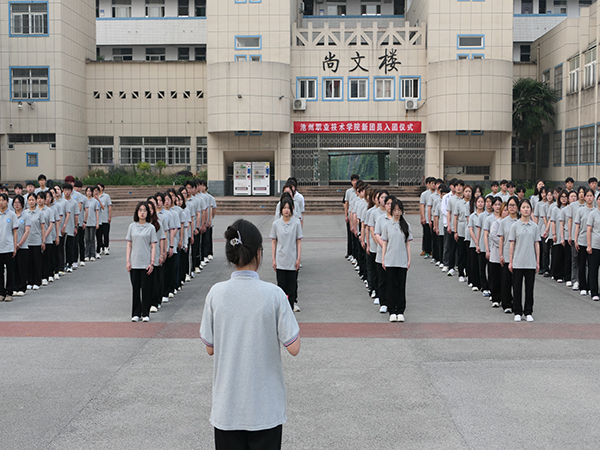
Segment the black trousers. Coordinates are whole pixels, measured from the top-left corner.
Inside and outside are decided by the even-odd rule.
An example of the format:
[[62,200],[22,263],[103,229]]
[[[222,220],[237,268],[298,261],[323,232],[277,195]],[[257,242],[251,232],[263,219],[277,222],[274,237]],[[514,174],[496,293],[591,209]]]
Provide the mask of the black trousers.
[[[14,291],[15,283],[14,285],[15,271],[14,267],[15,263],[12,252],[8,253],[0,253],[0,296],[4,297],[7,295],[12,296]],[[5,267],[6,269],[6,280],[5,277]]]
[[383,267],[381,263],[376,263],[377,269],[377,275],[378,285],[376,290],[378,298],[379,298],[381,306],[387,306],[387,276],[386,271]]
[[589,288],[591,292],[591,296],[599,296],[598,279],[598,271],[600,267],[600,249],[592,249],[592,253],[589,257],[589,270],[588,274],[589,280]]
[[437,237],[438,253],[438,258],[435,259],[443,263],[444,249],[444,244],[445,238],[444,240],[444,235],[439,235],[438,233]]
[[29,249],[28,278],[28,284],[40,286],[42,279],[42,272],[43,268],[42,251],[41,246],[31,246],[30,244]]
[[192,254],[191,258],[192,262],[192,268],[194,269],[199,266],[200,244],[201,246],[201,234],[199,233],[194,235],[194,242],[192,245]]
[[151,306],[158,307],[162,302],[162,287],[163,267],[155,265],[153,271],[151,275]]
[[586,270],[588,259],[587,246],[579,246],[578,256],[579,274],[579,290],[589,290],[589,279],[588,274]]
[[55,267],[54,262],[56,258],[55,256],[56,250],[56,246],[54,243],[50,244],[46,243],[45,248],[43,252],[42,259],[42,278],[47,279],[54,276]]
[[350,229],[350,225],[348,221],[346,222],[347,240],[347,255],[352,255],[352,239],[353,235]]
[[65,253],[66,235],[62,235],[59,240],[59,244],[57,248],[57,264],[55,268],[56,272],[63,271],[64,271],[66,264]]
[[210,253],[210,243],[209,230],[207,227],[207,230],[203,233],[202,248],[202,255],[203,259],[207,257]]
[[213,228],[212,226],[207,229],[207,230],[209,242],[208,247],[208,251],[209,251],[208,255],[213,255]]
[[479,286],[481,290],[489,290],[489,286],[487,274],[487,266],[488,260],[486,259],[486,255],[485,251],[481,251],[478,255],[477,253],[478,262],[480,286]]
[[502,265],[501,274],[501,301],[503,309],[512,308],[513,300],[512,290],[513,286],[513,275],[508,268],[508,264],[506,261],[503,267]]
[[542,255],[540,266],[540,272],[543,273],[550,272],[551,269],[550,264],[550,256],[552,241],[548,242],[547,243],[547,239],[543,239],[540,244]]
[[[534,295],[535,269],[513,269],[513,313],[516,315],[529,315],[533,313]],[[523,308],[522,297],[523,281],[525,281],[525,303]]]
[[422,225],[423,236],[422,237],[422,249],[425,253],[430,254],[432,253],[431,242],[431,235],[432,231],[427,223]]
[[438,236],[436,232],[435,234],[432,229],[432,253],[433,257],[436,261],[440,261],[439,250],[438,240]]
[[559,244],[555,245],[552,245],[552,274],[556,280],[564,280],[565,278],[564,274],[565,270],[565,254],[563,245]]
[[468,259],[469,265],[467,269],[469,283],[478,288],[481,289],[481,284],[479,272],[479,260],[477,252],[475,247],[469,247],[468,251],[469,257]]
[[501,301],[501,273],[502,267],[499,263],[495,263],[489,262],[488,269],[490,277],[489,283],[490,287],[492,301],[500,303]]
[[29,254],[29,249],[18,249],[15,259],[15,290],[18,291],[25,292],[27,285],[28,270]]
[[130,273],[130,277],[133,291],[132,296],[132,317],[136,316],[141,317],[149,316],[149,312],[151,304],[151,275],[147,274],[146,269],[131,269]]
[[108,248],[109,246],[110,225],[111,224],[107,222],[102,224],[100,228],[102,231],[102,248]]
[[296,301],[297,286],[297,282],[298,272],[295,270],[287,270],[277,269],[276,271],[277,285],[285,292],[288,298],[292,310]]
[[458,270],[459,276],[465,276],[465,272],[467,265],[467,252],[469,243],[464,241],[464,237],[459,237],[456,243],[456,250]]
[[386,267],[387,279],[387,298],[388,312],[391,314],[404,314],[406,306],[406,290],[407,268],[393,267]]
[[447,227],[444,231],[444,265],[449,267],[451,269],[455,267],[456,263],[456,255],[457,243],[454,238],[453,234],[448,233]]
[[80,261],[84,261],[85,257],[85,235],[83,227],[78,227],[77,239],[76,244],[76,261],[77,259],[77,254],[79,255],[79,259]]
[[376,253],[369,252],[367,256],[369,262],[367,263],[369,271],[368,270],[369,280],[368,278],[369,286],[369,291],[377,290],[377,266],[375,261],[376,257]]
[[[189,274],[189,254],[188,250],[184,250],[183,247],[180,251],[181,254],[179,264],[180,264],[179,269],[179,278],[180,284],[185,281],[185,277]],[[189,245],[188,248],[189,250]]]
[[76,240],[76,236],[68,236],[67,234],[66,241],[66,256],[65,254],[66,260],[66,265],[71,268],[73,264],[76,260],[75,245]]
[[237,430],[231,430],[225,431],[215,428],[215,442],[216,450],[280,450],[282,439],[282,424],[272,429],[255,431]]
[[572,277],[571,269],[572,267],[572,254],[571,245],[566,241],[563,249],[564,255],[564,281],[571,281]]
[[102,230],[102,225],[104,224],[100,224],[98,228],[97,230],[96,228],[96,254],[99,254],[101,250],[102,246],[103,237]]

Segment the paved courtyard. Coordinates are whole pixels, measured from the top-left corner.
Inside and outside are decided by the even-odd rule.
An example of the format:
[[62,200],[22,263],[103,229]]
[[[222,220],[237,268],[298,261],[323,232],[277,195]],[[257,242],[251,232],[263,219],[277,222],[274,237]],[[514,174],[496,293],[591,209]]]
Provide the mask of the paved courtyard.
[[[416,237],[412,246],[413,264],[409,272],[406,323],[389,323],[373,304],[351,266],[345,259],[345,227],[342,216],[307,216],[305,223],[299,296],[302,348],[297,358],[282,352],[288,393],[288,422],[284,427],[283,445],[287,449],[597,449],[600,441],[600,383],[600,304],[541,277],[536,277],[534,323],[515,323],[481,296],[420,258],[420,227],[417,216],[408,217]],[[116,217],[111,228],[111,254],[36,292],[0,305],[0,449],[213,449],[213,431],[208,421],[211,402],[212,362],[198,336],[205,295],[214,283],[228,278],[231,271],[224,259],[223,229],[237,217],[218,215],[215,221],[215,260],[147,323],[130,323],[131,289],[125,266],[125,233],[131,218]],[[275,283],[268,241],[260,277]],[[268,237],[272,216],[247,216]]]

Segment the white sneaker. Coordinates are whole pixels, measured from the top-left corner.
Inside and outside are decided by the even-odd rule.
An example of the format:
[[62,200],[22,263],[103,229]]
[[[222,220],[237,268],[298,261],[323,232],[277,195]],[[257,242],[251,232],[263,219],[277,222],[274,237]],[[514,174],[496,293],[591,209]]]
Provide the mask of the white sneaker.
[[382,313],[387,313],[388,311],[388,310],[387,306],[383,305],[382,307],[381,305],[379,312]]
[[187,282],[191,281],[191,276],[188,274],[186,274],[185,281]]
[[488,290],[484,290],[482,293],[483,297],[488,297],[490,296],[490,292]]
[[55,274],[54,276],[54,280],[57,281],[58,281],[60,277],[59,278],[59,274]]
[[174,298],[174,295],[171,291],[168,295],[168,298]]
[[376,297],[374,300],[374,305],[380,305],[380,301],[379,298]]
[[203,261],[208,264],[209,260],[208,257],[205,257]]
[[49,282],[53,282],[54,280],[54,276],[50,276],[48,279]]
[[14,295],[17,296],[24,296],[25,294],[26,293],[22,291],[18,291],[17,293],[16,291]]
[[358,265],[355,267],[355,271],[359,272],[360,271],[360,267]]
[[452,268],[447,272],[447,276],[452,276],[456,273],[455,272],[454,268]]
[[584,296],[587,295],[587,291],[585,290],[581,290],[580,293],[580,295]]
[[471,284],[470,282],[468,285],[469,288],[472,288],[473,286],[472,282]]
[[101,259],[101,256],[98,252],[96,255],[96,259]]
[[600,296],[596,296],[598,295],[592,297],[593,302],[594,301],[600,301]]
[[497,302],[492,302],[491,306],[494,308],[496,308],[500,307],[500,304]]
[[512,309],[510,308],[506,308],[505,310],[504,308],[504,313],[507,314],[508,314],[512,313]]
[[297,304],[295,303],[294,305],[293,312],[300,312],[301,310]]
[[32,285],[27,285],[27,290],[31,290],[32,289]]
[[153,313],[154,313],[158,312],[158,308],[155,306],[151,306],[150,308],[150,312]]
[[368,281],[367,280],[363,280],[363,281],[366,287],[367,285],[368,287]]
[[430,263],[435,264],[438,262],[433,258],[432,258],[430,262]]
[[77,269],[78,267],[78,263],[76,262],[74,262],[72,266],[73,269]]
[[133,316],[131,320],[133,322],[139,322],[140,319],[139,316]]
[[567,287],[571,287],[572,286],[572,282],[571,281],[567,281],[566,284]]
[[89,262],[90,258],[89,257],[85,257],[84,261],[87,262]]
[[213,260],[213,255],[208,255],[208,259],[211,260]]
[[527,315],[526,317],[526,321],[529,322],[533,322],[534,320],[533,316],[531,315]]
[[447,272],[449,271],[449,267],[447,266],[443,266],[442,268],[442,272]]
[[517,314],[514,317],[514,321],[516,322],[520,322],[521,320],[521,315]]
[[104,255],[109,255],[109,248],[105,248],[104,251]]
[[460,276],[458,280],[458,281],[462,283],[465,282],[465,278],[462,276]]
[[572,286],[572,290],[579,290],[579,284],[578,282],[574,282]]
[[41,287],[37,285],[33,285],[32,289],[35,290],[39,290],[40,288]]
[[442,263],[440,262],[436,262],[435,266],[437,266],[437,267],[441,266]]
[[67,273],[71,273],[73,272],[73,268],[71,267],[69,267],[66,269]]
[[558,278],[557,283],[562,283],[565,281],[561,279],[559,279]]
[[162,297],[162,303],[167,303],[169,302],[169,298],[167,297]]
[[151,319],[147,316],[145,316],[142,318],[142,322],[149,322],[150,320]]
[[90,260],[92,262],[94,262],[96,258],[95,257],[91,257]]
[[389,322],[396,322],[397,318],[398,317],[394,314],[391,314],[389,317]]
[[42,279],[42,286],[47,286],[48,284],[48,280],[46,279]]
[[472,289],[472,291],[476,291],[475,292],[479,290],[476,286],[473,286]]
[[196,267],[194,271],[196,273],[200,273],[201,271],[202,270],[198,267]]
[[399,322],[404,322],[405,319],[403,314],[398,314],[396,317],[396,321]]
[[206,262],[202,261],[200,265],[203,269],[207,264]]
[[371,298],[375,298],[377,297],[376,292],[374,289],[371,294]]
[[191,273],[191,278],[195,278],[195,273],[193,270]]

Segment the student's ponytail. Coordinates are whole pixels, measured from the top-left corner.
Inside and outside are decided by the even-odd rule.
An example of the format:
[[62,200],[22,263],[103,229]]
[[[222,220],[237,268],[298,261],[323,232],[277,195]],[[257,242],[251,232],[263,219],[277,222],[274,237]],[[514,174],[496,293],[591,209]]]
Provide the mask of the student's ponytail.
[[262,236],[256,226],[250,222],[244,219],[239,219],[226,229],[224,236],[226,243],[226,256],[229,263],[234,265],[239,268],[247,265],[254,260],[262,249]]

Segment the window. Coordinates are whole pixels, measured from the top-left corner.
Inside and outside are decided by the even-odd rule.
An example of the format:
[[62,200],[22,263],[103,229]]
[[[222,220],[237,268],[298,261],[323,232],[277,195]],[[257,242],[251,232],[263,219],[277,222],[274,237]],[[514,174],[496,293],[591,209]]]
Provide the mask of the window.
[[164,61],[165,59],[165,49],[166,48],[163,47],[159,48],[146,48],[146,61]]
[[479,60],[484,59],[484,55],[482,54],[473,54],[471,58],[474,60]]
[[334,16],[345,16],[346,14],[346,5],[344,4],[328,4],[327,9],[327,15]]
[[206,17],[206,0],[195,0],[195,16],[198,17]]
[[299,78],[297,81],[297,90],[296,97],[305,99],[310,100],[317,100],[317,89],[316,85],[317,79],[303,79]]
[[197,171],[199,172],[206,169],[207,163],[207,137],[197,137]]
[[533,12],[533,0],[522,0],[521,5],[521,14],[532,14]]
[[401,78],[401,99],[420,99],[420,78],[416,77],[414,78]]
[[363,3],[362,5],[361,3],[361,15],[381,15],[381,4],[366,3],[368,4]]
[[580,164],[590,164],[594,162],[595,138],[595,126],[589,126],[587,127],[582,127],[580,131]]
[[369,96],[368,95],[368,78],[350,78],[349,81],[349,100],[368,100]]
[[554,133],[553,144],[553,166],[560,166],[562,161],[562,131],[557,131]]
[[37,167],[38,165],[38,153],[26,153],[26,166],[29,167]]
[[245,55],[235,55],[235,59],[236,63],[238,61],[247,61],[247,56]]
[[48,2],[40,3],[10,3],[10,9],[11,27],[10,31],[11,35],[31,36],[32,35],[48,35]]
[[567,0],[554,0],[553,5],[554,3],[554,7],[553,12],[556,14],[567,14]]
[[569,60],[569,93],[574,93],[578,91],[579,85],[579,55]]
[[550,70],[548,69],[542,73],[542,83],[543,83],[547,86],[551,85],[550,84]]
[[133,59],[132,52],[133,54],[132,48],[113,48],[113,61],[132,61]]
[[465,48],[484,48],[484,35],[458,35],[458,49]]
[[186,17],[189,16],[189,0],[178,0],[178,16],[182,17]]
[[342,100],[342,79],[334,78],[330,78],[328,79],[324,79],[324,92],[323,99],[330,100]]
[[375,84],[375,94],[374,96],[375,100],[394,100],[394,92],[395,78],[377,78],[374,80]]
[[554,82],[554,89],[556,93],[558,99],[562,99],[563,89],[563,68],[562,64],[560,65],[555,67]]
[[549,163],[550,151],[550,135],[545,133],[542,137],[541,146],[541,160],[540,162],[542,167],[548,167]]
[[189,47],[178,47],[178,60],[181,61],[189,61]]
[[458,54],[457,57],[458,60],[468,60],[469,58],[469,54]]
[[567,130],[565,134],[565,165],[570,165],[577,164],[577,158],[578,154],[577,149],[578,133],[578,129],[572,130]]
[[190,164],[190,147],[188,146],[185,147],[179,146],[168,147],[168,164],[179,165],[186,165]]
[[115,161],[113,157],[114,151],[114,138],[111,136],[88,136],[88,148],[89,164],[111,164]]
[[206,47],[195,47],[195,60],[198,61],[206,61]]
[[235,50],[242,49],[261,49],[261,36],[235,36]]
[[43,134],[8,134],[8,142],[13,144],[48,143],[56,143],[56,134]]
[[251,61],[255,61],[255,62],[263,60],[261,55],[250,55],[249,60]]
[[120,164],[136,164],[139,162],[147,162],[151,164],[155,164],[159,161],[164,161],[168,164],[189,164],[190,146],[190,137],[120,137]]
[[520,45],[520,61],[523,62],[530,62],[531,58],[531,46],[529,45]]
[[594,86],[595,82],[596,62],[596,46],[588,51],[584,54],[584,58],[585,63],[584,70],[584,88],[588,88]]
[[131,8],[132,10],[131,1],[133,0],[112,0],[112,13],[113,17],[118,18],[124,18],[131,17]]
[[49,97],[49,68],[11,68],[12,90],[12,95],[11,99],[14,101],[25,100],[47,100]]
[[146,0],[145,13],[146,17],[165,17],[165,0]]

